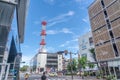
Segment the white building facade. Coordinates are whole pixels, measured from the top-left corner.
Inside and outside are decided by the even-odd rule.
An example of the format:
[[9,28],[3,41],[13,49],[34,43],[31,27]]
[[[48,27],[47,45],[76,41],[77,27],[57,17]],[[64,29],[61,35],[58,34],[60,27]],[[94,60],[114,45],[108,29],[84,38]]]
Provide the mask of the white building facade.
[[31,63],[30,67],[31,65],[31,71],[36,73],[40,73],[44,71],[50,72],[55,71],[62,71],[63,69],[63,55],[62,54],[54,53],[46,53],[48,52],[44,53],[36,54],[32,59],[30,63]]
[[[87,57],[87,60],[91,62],[94,62],[95,60],[92,55],[92,53],[90,53],[90,49],[94,48],[93,39],[92,38],[92,34],[93,33],[89,32],[84,35],[78,38],[80,39],[78,39],[79,45],[79,49],[80,57],[84,57],[83,56]],[[89,70],[89,67],[86,67],[86,70]],[[95,67],[96,69],[96,66]]]
[[36,61],[37,59],[37,66],[36,70],[37,72],[41,71],[45,71],[46,70],[46,66],[47,54],[38,54],[37,57]]
[[58,54],[58,71],[62,71],[63,69],[63,55],[62,54]]

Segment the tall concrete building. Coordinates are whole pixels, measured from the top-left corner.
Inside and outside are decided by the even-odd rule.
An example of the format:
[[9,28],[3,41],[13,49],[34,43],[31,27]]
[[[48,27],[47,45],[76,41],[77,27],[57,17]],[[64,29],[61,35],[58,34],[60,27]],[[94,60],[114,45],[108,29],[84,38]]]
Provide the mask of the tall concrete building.
[[[16,73],[16,78],[20,77],[19,76],[19,71],[20,63],[22,55],[21,48],[20,49],[20,44],[23,43],[24,39],[24,31],[26,19],[26,15],[28,4],[28,0],[0,0],[0,80],[2,79],[3,80],[2,78],[4,78],[4,80],[6,80],[6,78],[7,74],[5,74],[9,72],[9,70],[15,70],[16,70],[17,74]],[[16,24],[17,25],[12,26],[12,25],[13,21],[15,25]],[[7,70],[6,69],[4,65],[8,66],[7,67]],[[12,20],[14,19],[15,21]],[[7,71],[8,69],[8,72],[5,71]],[[17,78],[16,80],[18,80]]]
[[120,58],[119,60],[120,56],[120,0],[96,0],[89,6],[88,11],[89,9],[89,15],[92,31],[95,47],[96,54],[97,60],[98,61],[105,61],[109,63],[104,64],[110,67],[111,69],[111,67],[115,68],[116,71],[120,65]]

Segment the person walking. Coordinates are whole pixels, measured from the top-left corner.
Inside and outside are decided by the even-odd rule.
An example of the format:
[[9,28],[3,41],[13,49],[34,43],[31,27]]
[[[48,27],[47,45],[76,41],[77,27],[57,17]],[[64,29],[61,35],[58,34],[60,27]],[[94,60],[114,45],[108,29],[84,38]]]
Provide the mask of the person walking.
[[29,74],[27,72],[24,77],[25,77],[25,80],[28,80],[29,76]]
[[45,74],[45,73],[44,71],[42,77],[41,75],[41,80],[47,80],[47,78]]

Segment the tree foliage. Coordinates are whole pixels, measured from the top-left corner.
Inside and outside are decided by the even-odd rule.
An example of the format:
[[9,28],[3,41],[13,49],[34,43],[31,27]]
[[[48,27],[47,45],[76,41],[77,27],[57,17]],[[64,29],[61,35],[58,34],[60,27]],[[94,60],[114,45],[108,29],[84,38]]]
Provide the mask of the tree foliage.
[[96,57],[95,50],[96,49],[92,48],[89,50],[93,57],[96,62]]
[[27,70],[29,66],[28,65],[24,65],[24,66],[20,68],[20,71],[24,72],[27,71]]
[[75,59],[73,59],[71,63],[70,61],[67,66],[67,70],[70,71],[71,71],[71,67],[73,71],[76,71],[77,69],[77,63]]
[[78,64],[79,68],[81,68],[85,69],[87,65],[87,58],[84,56],[78,59]]
[[91,69],[95,67],[95,66],[92,62],[91,64],[89,60],[88,63],[89,61],[88,65],[89,69],[90,67]]

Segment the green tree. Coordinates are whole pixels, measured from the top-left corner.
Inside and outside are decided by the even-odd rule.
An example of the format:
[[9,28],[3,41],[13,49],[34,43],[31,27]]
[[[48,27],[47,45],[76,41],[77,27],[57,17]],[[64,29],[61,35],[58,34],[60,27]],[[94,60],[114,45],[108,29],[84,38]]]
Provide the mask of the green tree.
[[81,68],[85,69],[87,65],[87,57],[84,56],[78,59],[78,64],[79,68]]
[[[94,59],[97,62],[97,58],[96,58],[95,49],[94,48],[91,48],[89,51],[90,51],[91,54],[91,53]],[[100,66],[98,65],[98,63],[96,63],[99,70],[100,70]],[[102,72],[100,71],[100,72]],[[102,74],[102,73],[101,74]]]
[[89,50],[89,51],[92,55],[95,61],[97,61],[96,57],[95,50],[96,49],[92,48],[90,49]]
[[71,63],[69,62],[67,66],[67,70],[70,71],[71,71],[71,69],[74,71],[78,70],[77,69],[77,63],[75,59],[73,59]]
[[[92,69],[96,66],[92,63],[91,64],[89,60],[88,62],[88,66],[91,70]],[[89,73],[90,75],[90,70]]]
[[91,69],[92,69],[96,66],[92,63],[88,63],[88,67]]
[[27,71],[27,70],[29,66],[28,65],[24,65],[24,66],[20,68],[20,71],[24,72]]
[[[96,62],[97,62],[96,53],[95,55],[95,50],[96,49],[92,48],[89,50],[93,57]],[[97,64],[98,69],[99,67],[98,62]]]
[[[78,59],[78,66],[80,67],[78,67],[80,70],[80,75],[81,73],[82,68],[84,73],[85,73],[84,70],[86,68],[87,64],[87,58],[88,57],[84,56]],[[82,77],[83,79],[85,74],[83,75],[82,73]]]

